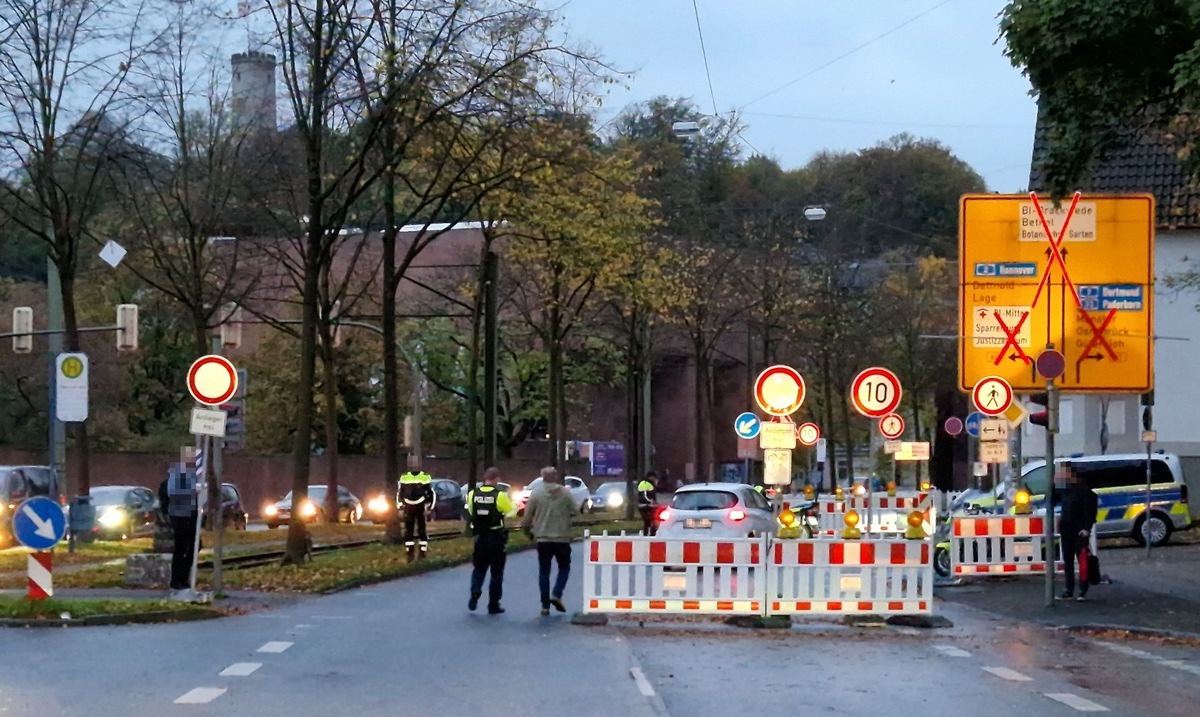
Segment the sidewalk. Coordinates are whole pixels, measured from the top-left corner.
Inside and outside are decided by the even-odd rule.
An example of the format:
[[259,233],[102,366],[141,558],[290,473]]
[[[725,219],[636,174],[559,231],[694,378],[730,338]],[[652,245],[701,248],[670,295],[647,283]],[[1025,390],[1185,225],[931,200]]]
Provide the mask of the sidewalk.
[[[1056,600],[1053,608],[1045,607],[1043,576],[966,580],[959,586],[937,588],[938,598],[1018,620],[1059,627],[1108,626],[1200,634],[1200,546],[1179,545],[1155,549],[1150,560],[1145,560],[1143,548],[1124,548],[1104,550],[1100,553],[1102,572],[1111,582],[1089,587],[1087,602]],[[1055,594],[1061,594],[1064,588],[1063,577],[1059,573],[1056,577]]]

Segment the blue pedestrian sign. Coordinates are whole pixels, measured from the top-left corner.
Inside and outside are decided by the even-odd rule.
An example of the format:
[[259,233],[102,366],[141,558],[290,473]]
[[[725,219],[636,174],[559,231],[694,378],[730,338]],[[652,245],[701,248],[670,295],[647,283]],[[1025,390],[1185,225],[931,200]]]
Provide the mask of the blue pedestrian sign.
[[751,412],[744,412],[737,417],[735,421],[735,431],[740,438],[747,439],[753,439],[759,435],[761,427],[761,422],[758,416]]
[[52,499],[44,497],[34,497],[23,502],[16,510],[12,519],[13,531],[16,538],[22,545],[34,550],[46,550],[55,546],[64,537],[66,530],[66,519],[62,507]]
[[969,414],[965,422],[965,429],[968,435],[978,438],[980,434],[981,422],[987,418],[982,412],[976,411]]

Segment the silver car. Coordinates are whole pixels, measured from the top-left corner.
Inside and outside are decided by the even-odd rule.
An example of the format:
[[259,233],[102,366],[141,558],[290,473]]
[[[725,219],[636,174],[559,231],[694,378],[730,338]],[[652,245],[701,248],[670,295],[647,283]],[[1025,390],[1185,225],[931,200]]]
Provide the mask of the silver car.
[[670,505],[660,511],[657,535],[665,537],[712,537],[721,538],[756,537],[774,532],[776,520],[769,502],[750,485],[730,483],[704,483],[684,486],[674,493]]

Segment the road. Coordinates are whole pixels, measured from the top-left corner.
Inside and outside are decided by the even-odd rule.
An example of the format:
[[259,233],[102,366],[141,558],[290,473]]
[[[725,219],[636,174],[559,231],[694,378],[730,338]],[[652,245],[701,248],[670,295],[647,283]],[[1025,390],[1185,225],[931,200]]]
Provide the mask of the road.
[[[568,616],[538,617],[534,555],[527,552],[510,557],[504,616],[466,611],[468,568],[462,567],[326,597],[304,598],[272,610],[215,621],[169,625],[0,632],[0,716],[15,717],[127,714],[168,715],[254,714],[259,717],[376,712],[401,715],[687,716],[712,717],[739,714],[903,715],[975,712],[1006,717],[1053,717],[1103,710],[1115,715],[1193,716],[1200,696],[1200,650],[1080,639],[951,602],[939,601],[937,609],[956,623],[953,629],[847,628],[826,623],[800,625],[789,631],[751,631],[712,623],[615,621],[606,628],[569,625]],[[566,600],[571,608],[581,605],[580,582],[574,574]]]

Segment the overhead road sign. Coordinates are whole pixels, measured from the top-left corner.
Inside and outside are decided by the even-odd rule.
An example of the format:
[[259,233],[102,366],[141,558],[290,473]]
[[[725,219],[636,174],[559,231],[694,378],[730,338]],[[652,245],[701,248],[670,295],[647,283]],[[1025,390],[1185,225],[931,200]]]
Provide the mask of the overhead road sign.
[[1064,370],[1056,381],[1063,392],[1143,393],[1153,388],[1153,316],[1154,198],[1147,194],[1125,195],[1076,194],[1055,206],[1048,198],[1031,195],[966,195],[961,198],[959,241],[960,273],[959,389],[969,392],[983,376],[998,375],[1019,392],[1044,391],[1044,377],[1035,369],[1034,360],[1049,344],[1064,355]]
[[774,365],[761,372],[756,381],[754,391],[756,403],[763,411],[772,416],[788,416],[798,410],[804,401],[806,390],[805,383],[800,373],[793,368],[785,365]]
[[741,438],[746,439],[753,439],[759,435],[761,422],[756,414],[749,412],[744,412],[735,419],[734,426],[736,434]]
[[1003,378],[996,376],[987,376],[980,379],[972,389],[972,395],[973,403],[979,411],[989,416],[998,416],[1004,414],[1012,404],[1013,398],[1013,390],[1010,384]]
[[859,373],[853,381],[851,389],[851,401],[858,412],[866,417],[880,418],[893,412],[899,405],[902,395],[900,380],[892,371],[882,367],[871,367]]
[[16,509],[12,518],[12,527],[14,535],[21,544],[33,550],[47,550],[55,546],[64,537],[66,530],[66,518],[62,507],[52,499],[40,496],[25,500]]
[[230,400],[237,393],[238,381],[238,373],[232,363],[225,357],[218,355],[206,355],[196,360],[190,367],[187,377],[187,387],[194,400],[199,403],[211,406],[218,406]]

